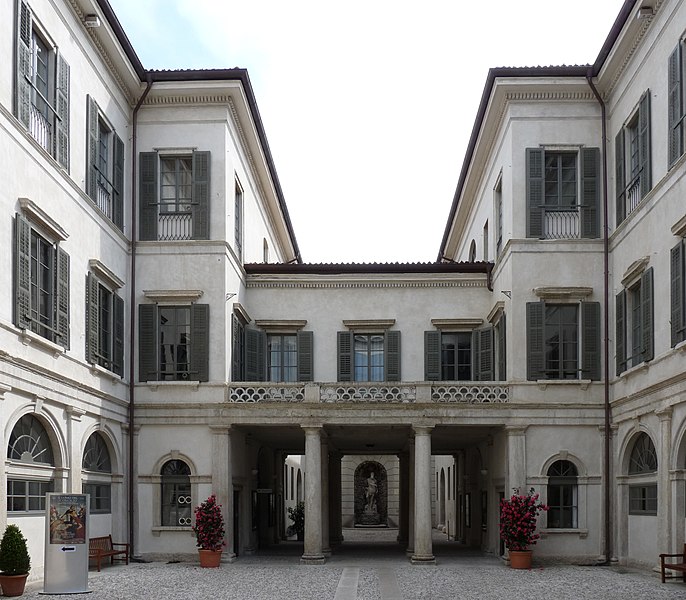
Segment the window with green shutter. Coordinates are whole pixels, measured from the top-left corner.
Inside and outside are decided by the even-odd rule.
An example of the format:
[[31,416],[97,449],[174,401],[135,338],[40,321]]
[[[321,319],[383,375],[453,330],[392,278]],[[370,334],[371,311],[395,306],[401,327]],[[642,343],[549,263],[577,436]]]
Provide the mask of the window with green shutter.
[[116,291],[111,285],[107,285],[93,273],[88,273],[86,283],[86,360],[92,364],[96,364],[123,377],[124,369],[124,300],[117,295]]
[[616,370],[617,376],[627,369],[652,359],[654,355],[653,292],[653,269],[649,268],[644,271],[638,280],[618,293],[615,300],[616,316]]
[[390,331],[376,333],[345,331],[338,332],[337,354],[338,376],[338,381],[376,382],[401,380],[401,360],[400,331]]
[[684,41],[681,40],[668,59],[668,87],[667,91],[668,109],[668,165],[670,169],[684,153],[684,136],[685,132],[684,121],[686,114],[686,100],[684,90],[686,83],[686,77],[684,77]]
[[671,348],[686,340],[686,268],[685,270],[686,243],[682,238],[676,246],[671,249],[670,258],[670,312]]

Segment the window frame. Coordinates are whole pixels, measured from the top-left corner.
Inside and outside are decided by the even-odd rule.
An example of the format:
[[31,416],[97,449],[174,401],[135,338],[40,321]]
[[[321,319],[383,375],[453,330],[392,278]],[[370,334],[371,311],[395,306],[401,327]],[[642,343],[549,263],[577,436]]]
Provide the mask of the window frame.
[[[617,295],[615,301],[615,312],[616,326],[615,335],[616,375],[618,376],[626,370],[653,359],[654,355],[654,296],[653,267],[641,271],[624,279],[624,287]],[[644,264],[648,262],[644,258]]]
[[86,279],[86,359],[90,364],[98,366],[122,377],[124,376],[124,300],[117,292],[121,282],[114,276],[107,278],[99,274],[106,270],[96,261],[90,261],[91,269],[88,273]]
[[[297,333],[267,333],[266,339],[267,347],[267,379],[271,382],[286,382],[290,383],[298,381],[298,338]],[[292,344],[292,349],[288,350],[286,347],[286,337]],[[277,339],[280,343],[276,350],[273,346]],[[287,364],[285,358],[289,356],[294,359]],[[274,364],[273,360],[275,356],[279,357],[278,364]]]
[[659,460],[655,446],[651,438],[646,432],[642,431],[637,435],[632,444],[628,464],[629,504],[629,515],[657,515],[657,476],[659,468]]
[[[192,528],[192,498],[191,469],[187,462],[181,459],[169,459],[163,464],[160,470],[160,522],[162,527],[171,527]],[[175,471],[184,470],[179,475],[171,473],[173,467],[169,466],[170,473],[165,473],[165,468],[174,463]],[[182,495],[184,499],[183,503],[167,501],[167,497],[178,500]],[[176,522],[168,522],[174,517]],[[179,521],[180,517],[184,519],[183,523]],[[180,504],[185,505],[180,509]]]
[[[546,473],[547,477],[546,503],[549,507],[546,528],[551,529],[579,529],[579,484],[578,469],[574,463],[566,459],[558,459],[551,464]],[[573,474],[569,475],[561,474],[551,474],[552,470],[560,464]],[[555,509],[559,510],[559,524],[551,523],[551,512]],[[564,503],[565,489],[569,492],[571,503]],[[553,504],[551,497],[556,495],[559,499],[559,504]],[[556,490],[558,494],[551,494],[551,490]],[[561,467],[559,470],[564,473]]]

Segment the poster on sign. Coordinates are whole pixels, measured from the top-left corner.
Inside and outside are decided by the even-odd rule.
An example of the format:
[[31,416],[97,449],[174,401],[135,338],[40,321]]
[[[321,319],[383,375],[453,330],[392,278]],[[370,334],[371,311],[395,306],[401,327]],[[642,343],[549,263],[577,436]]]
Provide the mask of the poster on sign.
[[87,516],[87,509],[84,495],[53,495],[50,499],[50,544],[86,544]]

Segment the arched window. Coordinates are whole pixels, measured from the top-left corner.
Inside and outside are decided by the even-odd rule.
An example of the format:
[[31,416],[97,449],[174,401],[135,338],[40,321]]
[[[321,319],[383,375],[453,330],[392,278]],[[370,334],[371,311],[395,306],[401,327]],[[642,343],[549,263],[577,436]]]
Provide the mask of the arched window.
[[469,254],[469,262],[475,262],[476,260],[476,252],[477,254],[476,244],[475,240],[472,240],[470,245]]
[[657,456],[653,442],[646,433],[640,433],[635,442],[631,452],[628,470],[632,480],[629,487],[629,514],[640,515],[657,515],[657,484],[655,480],[658,468]]
[[161,525],[175,527],[191,527],[191,511],[192,503],[190,477],[190,469],[184,461],[176,459],[165,462],[161,471],[162,503],[161,508],[162,514]]
[[299,502],[303,501],[303,483],[301,469],[297,469],[297,475],[296,482],[297,480],[296,489],[297,487],[296,494],[296,501]]
[[90,495],[90,514],[105,513],[111,513],[111,462],[109,450],[103,436],[96,431],[88,439],[85,446],[82,463],[82,468],[84,472],[83,492]]
[[547,515],[547,528],[578,528],[578,474],[576,466],[568,460],[557,460],[548,469],[547,503],[549,507]]
[[26,465],[35,464],[54,466],[54,460],[52,448],[46,429],[35,416],[28,414],[20,418],[11,432],[7,449],[7,458],[11,461],[8,469],[7,488],[7,511],[12,512],[28,512],[35,511],[40,512],[45,510],[45,493],[53,490],[52,472],[48,477],[38,478],[34,474],[24,473]]

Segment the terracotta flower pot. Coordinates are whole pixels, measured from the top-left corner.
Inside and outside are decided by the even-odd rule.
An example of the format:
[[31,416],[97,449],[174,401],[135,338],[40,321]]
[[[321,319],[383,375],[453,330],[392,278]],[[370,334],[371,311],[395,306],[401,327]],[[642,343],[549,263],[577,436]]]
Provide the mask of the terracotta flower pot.
[[514,569],[530,569],[532,564],[532,550],[527,550],[525,551],[509,551],[510,567]]
[[222,550],[213,550],[199,549],[200,566],[204,568],[215,568],[220,566],[220,563],[222,554]]
[[26,581],[28,574],[21,575],[0,575],[0,584],[3,596],[21,596],[24,592]]

